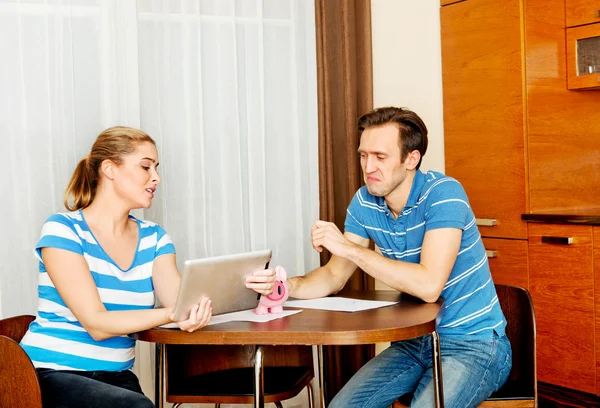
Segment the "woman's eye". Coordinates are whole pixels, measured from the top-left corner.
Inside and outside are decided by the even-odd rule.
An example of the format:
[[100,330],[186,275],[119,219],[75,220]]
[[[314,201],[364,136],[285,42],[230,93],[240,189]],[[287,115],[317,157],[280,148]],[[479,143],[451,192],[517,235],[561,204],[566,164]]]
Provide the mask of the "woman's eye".
[[146,171],[149,171],[150,167],[144,166],[141,167]]

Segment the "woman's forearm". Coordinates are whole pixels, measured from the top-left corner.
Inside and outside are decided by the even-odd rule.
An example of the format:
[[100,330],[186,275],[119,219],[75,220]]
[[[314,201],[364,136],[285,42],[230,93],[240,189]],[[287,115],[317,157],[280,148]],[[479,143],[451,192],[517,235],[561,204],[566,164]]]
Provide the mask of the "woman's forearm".
[[102,340],[113,337],[138,332],[172,322],[169,316],[171,309],[159,308],[154,309],[122,311],[100,311],[89,317],[82,325],[95,340]]

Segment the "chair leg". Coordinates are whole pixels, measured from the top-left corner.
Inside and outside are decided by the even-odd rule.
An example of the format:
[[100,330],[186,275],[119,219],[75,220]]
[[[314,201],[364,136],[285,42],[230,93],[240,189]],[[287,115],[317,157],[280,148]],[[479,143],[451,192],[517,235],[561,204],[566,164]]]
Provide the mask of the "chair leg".
[[181,403],[177,403],[173,405],[173,408],[177,408],[181,406],[183,404]]
[[308,406],[309,408],[313,408],[314,407],[313,398],[313,393],[312,384],[309,382],[307,385],[308,402]]
[[275,406],[278,408],[283,408],[283,404],[282,406],[281,402],[277,401],[278,402],[274,402]]

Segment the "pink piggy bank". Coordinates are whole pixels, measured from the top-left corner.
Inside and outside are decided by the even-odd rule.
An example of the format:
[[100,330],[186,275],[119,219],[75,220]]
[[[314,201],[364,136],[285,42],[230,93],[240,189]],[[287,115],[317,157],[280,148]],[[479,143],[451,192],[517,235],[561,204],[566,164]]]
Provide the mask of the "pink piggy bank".
[[271,294],[267,296],[261,295],[258,307],[253,311],[257,314],[261,315],[271,313],[278,314],[283,312],[283,305],[289,296],[289,291],[286,284],[287,276],[285,269],[280,266],[276,266],[275,270],[276,272],[276,280]]

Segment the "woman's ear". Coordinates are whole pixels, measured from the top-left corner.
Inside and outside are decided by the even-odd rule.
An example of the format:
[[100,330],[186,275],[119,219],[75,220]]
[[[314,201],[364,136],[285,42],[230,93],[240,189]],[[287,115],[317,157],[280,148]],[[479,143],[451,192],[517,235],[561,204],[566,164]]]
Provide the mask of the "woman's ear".
[[101,164],[101,171],[108,179],[113,180],[114,178],[114,167],[115,167],[114,163],[110,160],[106,159]]
[[419,164],[421,159],[421,155],[419,151],[417,150],[413,150],[413,151],[409,153],[405,161],[407,170],[415,170],[418,165]]

